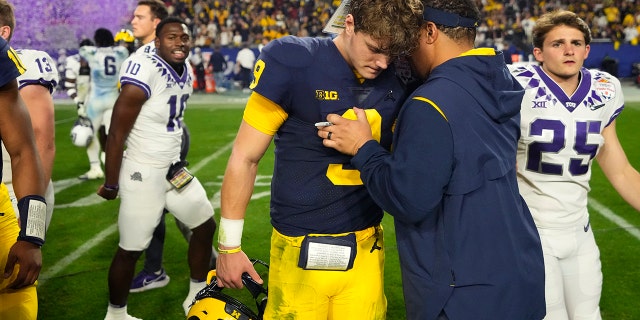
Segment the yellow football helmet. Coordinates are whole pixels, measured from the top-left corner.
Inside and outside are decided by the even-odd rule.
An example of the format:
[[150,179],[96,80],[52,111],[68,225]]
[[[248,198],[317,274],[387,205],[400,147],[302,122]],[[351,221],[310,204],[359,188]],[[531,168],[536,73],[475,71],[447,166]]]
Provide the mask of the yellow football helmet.
[[127,43],[131,43],[135,41],[135,39],[134,35],[132,31],[127,29],[120,29],[122,30],[118,31],[114,37],[114,40],[117,44],[120,40]]
[[[258,312],[256,312],[238,300],[221,292],[223,288],[217,286],[216,270],[211,270],[207,277],[207,281],[208,285],[197,294],[187,316],[187,320],[261,320],[267,303],[267,289],[255,281],[245,272],[242,276],[244,287],[248,289],[256,303]],[[267,267],[267,264],[259,260],[251,259],[254,264],[259,263]]]

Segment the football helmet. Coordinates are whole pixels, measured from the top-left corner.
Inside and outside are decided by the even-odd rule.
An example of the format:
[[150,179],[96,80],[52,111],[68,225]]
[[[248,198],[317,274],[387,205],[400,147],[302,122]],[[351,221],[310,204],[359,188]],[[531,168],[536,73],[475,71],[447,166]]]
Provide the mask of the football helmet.
[[89,118],[83,117],[78,117],[73,126],[70,133],[71,140],[73,144],[78,147],[87,147],[91,143],[94,136],[93,126]]
[[[217,286],[216,274],[216,270],[210,270],[208,277],[208,285],[197,294],[193,302],[187,315],[187,320],[262,320],[267,301],[267,289],[255,281],[246,273],[242,274],[242,279],[244,286],[251,294],[256,304],[258,312],[256,312],[238,300],[221,292],[223,288]],[[258,263],[268,268],[268,265],[260,260],[252,259],[254,265]]]
[[118,31],[114,37],[114,40],[117,44],[120,40],[127,43],[131,43],[135,41],[135,39],[134,35],[132,31],[127,29],[122,29]]

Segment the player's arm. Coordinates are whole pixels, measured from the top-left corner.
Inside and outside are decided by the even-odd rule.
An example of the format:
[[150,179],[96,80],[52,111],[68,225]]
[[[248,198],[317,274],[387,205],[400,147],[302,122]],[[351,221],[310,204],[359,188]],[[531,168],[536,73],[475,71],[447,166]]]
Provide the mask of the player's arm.
[[[217,260],[217,278],[221,287],[242,288],[241,274],[247,271],[251,277],[262,284],[262,280],[244,253],[240,249],[240,242],[242,235],[243,221],[247,207],[253,192],[259,162],[269,146],[273,137],[273,134],[286,118],[282,118],[281,109],[274,103],[254,92],[250,97],[245,110],[245,115],[238,131],[226,169],[221,190],[221,214],[218,243],[220,255]],[[272,109],[271,117],[267,111]],[[271,130],[265,130],[269,125]]]
[[626,201],[637,210],[640,211],[640,174],[630,163],[623,149],[617,136],[616,127],[616,122],[615,120],[603,130],[602,134],[605,140],[604,144],[596,158],[605,175],[616,190],[622,197]]
[[21,223],[21,230],[17,242],[10,248],[4,272],[5,279],[12,274],[16,265],[21,265],[16,279],[8,286],[15,289],[33,284],[38,278],[42,265],[42,259],[40,247],[44,242],[45,234],[45,215],[46,205],[43,198],[45,187],[42,170],[35,144],[33,132],[29,115],[19,95],[16,81],[12,80],[0,88],[0,135],[11,158],[13,177],[14,190],[19,201],[18,206],[20,210]]
[[121,89],[121,91],[114,105],[111,125],[107,135],[105,173],[105,183],[100,186],[97,193],[104,198],[108,200],[112,200],[116,198],[118,192],[119,180],[119,174],[122,162],[125,142],[139,114],[141,109],[147,98],[144,90],[135,85],[129,84],[125,84]]
[[79,65],[79,62],[74,61],[70,56],[66,61],[65,65],[65,69],[64,71],[65,75],[64,88],[69,98],[73,99],[76,104],[78,103],[77,94],[77,81]]
[[33,127],[36,145],[40,157],[44,175],[45,186],[51,177],[55,155],[55,131],[54,108],[54,102],[48,88],[40,84],[26,85],[20,89],[20,95],[26,106],[31,118],[31,122]]

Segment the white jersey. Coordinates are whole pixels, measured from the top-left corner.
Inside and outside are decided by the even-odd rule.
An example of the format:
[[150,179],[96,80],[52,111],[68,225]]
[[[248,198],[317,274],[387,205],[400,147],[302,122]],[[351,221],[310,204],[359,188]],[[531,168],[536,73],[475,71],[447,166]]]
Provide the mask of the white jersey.
[[135,51],[135,54],[140,54],[138,53],[147,54],[155,54],[157,50],[156,51],[155,43],[154,41],[150,41],[150,42],[144,45],[143,45]]
[[84,46],[79,49],[79,53],[88,63],[91,70],[91,90],[112,90],[118,86],[118,77],[120,68],[123,62],[129,55],[128,51],[125,47],[119,46],[106,47]]
[[59,77],[55,62],[46,52],[37,50],[29,50],[21,49],[15,51],[26,66],[26,72],[21,75],[17,78],[19,88],[32,84],[39,84],[48,88],[50,93],[53,93],[59,82]]
[[80,68],[80,58],[79,54],[73,54],[75,55],[68,56],[65,60],[65,76],[66,78],[75,79],[78,77]]
[[70,82],[65,82],[64,86],[67,93],[70,97],[72,92],[76,92],[78,101],[84,102],[89,90],[90,84],[90,76],[84,74],[80,76],[81,62],[81,58],[79,54],[73,54],[75,55],[68,56],[65,60],[65,79],[68,81],[76,81],[72,83]]
[[515,67],[510,66],[513,75],[526,90],[521,109],[521,135],[518,145],[517,159],[519,188],[532,213],[537,226],[541,228],[563,228],[580,224],[588,219],[587,200],[592,161],[604,143],[601,133],[619,114],[624,107],[624,98],[619,80],[605,72],[582,68],[580,82],[574,94],[568,97],[557,83],[553,80],[538,65],[528,65]]
[[[26,71],[17,78],[19,88],[21,89],[29,85],[41,85],[47,88],[52,95],[59,81],[59,76],[57,71],[55,62],[46,52],[37,50],[16,50],[18,56],[25,66]],[[10,157],[3,144],[2,146],[2,155],[3,163],[2,181],[6,184],[11,183],[12,179],[12,174]]]
[[127,148],[125,156],[138,162],[145,163],[160,167],[165,167],[180,158],[182,135],[182,120],[187,100],[193,92],[193,80],[191,67],[187,62],[180,76],[170,65],[157,55],[134,54],[123,64],[120,76],[121,85],[135,85],[144,91],[148,99],[143,105],[141,110],[127,139]]
[[129,55],[128,51],[124,46],[104,47],[84,46],[79,49],[80,56],[86,60],[90,69],[91,81],[90,90],[85,103],[87,116],[91,121],[95,131],[103,124],[108,132],[111,118],[111,111],[119,93],[119,87],[118,78],[121,66],[124,61]]

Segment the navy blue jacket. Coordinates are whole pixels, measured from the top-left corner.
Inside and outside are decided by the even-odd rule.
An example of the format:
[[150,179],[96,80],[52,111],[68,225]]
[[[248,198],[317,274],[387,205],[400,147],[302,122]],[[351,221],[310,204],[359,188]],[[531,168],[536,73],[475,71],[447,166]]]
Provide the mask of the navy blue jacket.
[[408,319],[425,320],[436,319],[443,309],[451,320],[509,319],[520,320],[543,318],[545,314],[543,257],[539,236],[528,208],[519,193],[516,177],[516,151],[519,134],[519,111],[524,91],[507,70],[502,54],[495,54],[492,49],[476,49],[463,56],[452,59],[435,68],[426,82],[411,95],[400,111],[393,139],[393,152],[389,153],[373,141],[367,142],[352,160],[352,164],[359,169],[365,185],[377,203],[394,217]]

